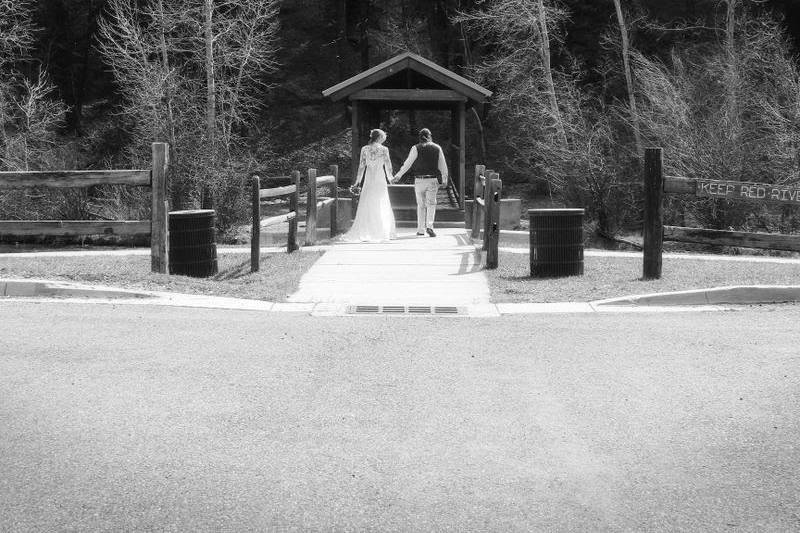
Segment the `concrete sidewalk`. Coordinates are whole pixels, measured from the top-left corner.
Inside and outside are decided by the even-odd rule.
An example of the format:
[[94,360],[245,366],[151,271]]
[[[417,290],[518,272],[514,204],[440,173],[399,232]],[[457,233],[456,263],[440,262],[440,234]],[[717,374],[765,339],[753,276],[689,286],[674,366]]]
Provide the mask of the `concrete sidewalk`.
[[462,229],[445,228],[437,230],[437,237],[417,236],[413,230],[401,230],[396,240],[386,243],[334,243],[323,257],[318,260],[301,279],[298,291],[289,297],[290,302],[302,303],[307,302],[338,304],[395,306],[405,305],[468,306],[490,304],[490,298],[487,278],[481,267],[481,255]]

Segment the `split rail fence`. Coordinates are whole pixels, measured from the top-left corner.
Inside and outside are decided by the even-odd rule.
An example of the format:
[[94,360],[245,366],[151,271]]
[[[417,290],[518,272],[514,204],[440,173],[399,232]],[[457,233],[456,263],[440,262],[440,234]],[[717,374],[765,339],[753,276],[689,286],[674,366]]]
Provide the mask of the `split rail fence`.
[[157,273],[168,273],[168,210],[167,189],[168,145],[164,143],[152,143],[152,166],[150,170],[78,170],[56,171],[0,171],[0,189],[31,188],[78,188],[114,184],[148,187],[152,188],[152,208],[150,220],[0,220],[0,236],[79,236],[102,235],[148,236],[151,243],[151,271]]
[[483,248],[486,252],[486,268],[493,269],[498,267],[499,252],[500,220],[500,205],[502,186],[502,182],[499,178],[499,174],[491,170],[487,171],[484,165],[475,165],[474,198],[472,209],[472,218],[471,237],[476,240],[481,234],[481,221],[483,226]]
[[[258,271],[260,262],[260,243],[261,229],[283,223],[289,222],[287,245],[287,254],[299,249],[298,227],[300,196],[301,192],[299,171],[292,171],[290,185],[261,189],[260,176],[253,176],[251,183],[252,222],[251,245],[251,272]],[[329,165],[330,175],[317,176],[317,169],[308,169],[306,193],[307,194],[306,209],[305,246],[311,246],[317,243],[317,221],[319,210],[330,205],[330,237],[334,237],[338,232],[338,192],[339,170],[337,165]],[[282,197],[288,197],[289,212],[261,219],[261,202]],[[333,194],[329,197],[317,197],[318,188],[329,184]]]
[[800,251],[800,236],[794,235],[730,231],[664,225],[663,198],[664,194],[690,194],[696,197],[746,201],[750,202],[800,205],[800,185],[789,186],[773,184],[667,176],[663,175],[663,154],[661,148],[647,148],[645,152],[644,181],[643,280],[660,279],[662,272],[663,241],[668,241],[791,251]]

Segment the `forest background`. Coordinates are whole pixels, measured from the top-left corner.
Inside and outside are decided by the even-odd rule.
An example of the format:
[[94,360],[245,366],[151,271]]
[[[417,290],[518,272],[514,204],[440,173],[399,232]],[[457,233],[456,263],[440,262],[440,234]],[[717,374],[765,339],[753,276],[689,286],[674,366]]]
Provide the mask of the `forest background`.
[[[492,90],[490,105],[468,118],[467,166],[482,162],[499,170],[509,190],[526,199],[546,197],[555,204],[586,207],[595,232],[605,236],[637,229],[641,222],[641,155],[644,146],[663,146],[667,173],[697,177],[788,184],[800,182],[800,76],[796,54],[800,48],[800,0],[31,0],[0,0],[0,170],[147,168],[151,141],[170,142],[172,208],[214,205],[223,233],[248,217],[246,181],[253,172],[278,174],[336,163],[349,170],[350,123],[346,105],[325,100],[320,91],[404,51],[413,51]],[[134,188],[99,187],[66,192],[6,191],[0,194],[0,219],[145,219],[147,194]],[[718,199],[670,200],[665,213],[669,224],[775,232],[797,232],[793,208],[736,207]],[[445,147],[448,117],[442,114],[393,112],[373,126],[387,129],[395,168],[401,164],[417,128],[426,124]]]

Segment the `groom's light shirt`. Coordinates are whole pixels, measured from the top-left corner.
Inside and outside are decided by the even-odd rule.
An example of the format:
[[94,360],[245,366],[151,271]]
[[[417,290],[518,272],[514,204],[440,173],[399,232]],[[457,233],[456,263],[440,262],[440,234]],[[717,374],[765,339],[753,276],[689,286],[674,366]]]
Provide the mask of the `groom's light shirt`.
[[[418,156],[417,146],[415,145],[410,148],[409,154],[399,171],[395,175],[395,177],[402,176],[408,171],[416,160]],[[438,148],[438,159],[437,166],[442,176],[442,184],[446,184],[448,177],[448,171],[443,151],[436,143],[430,143]]]

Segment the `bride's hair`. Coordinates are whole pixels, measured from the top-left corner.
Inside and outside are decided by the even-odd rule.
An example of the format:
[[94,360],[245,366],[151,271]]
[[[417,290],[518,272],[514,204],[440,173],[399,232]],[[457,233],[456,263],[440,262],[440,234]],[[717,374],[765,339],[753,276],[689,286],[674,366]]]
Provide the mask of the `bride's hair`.
[[370,132],[370,143],[381,142],[386,139],[386,134],[383,130],[379,129],[372,129]]

